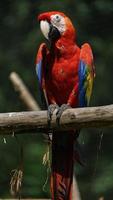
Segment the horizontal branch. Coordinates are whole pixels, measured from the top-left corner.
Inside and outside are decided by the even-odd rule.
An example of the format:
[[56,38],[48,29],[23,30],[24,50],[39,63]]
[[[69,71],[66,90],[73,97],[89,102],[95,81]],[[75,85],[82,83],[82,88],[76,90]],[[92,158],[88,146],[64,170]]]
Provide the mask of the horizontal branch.
[[[113,105],[108,105],[110,106],[91,107],[85,108],[67,109],[62,115],[59,127],[56,123],[56,117],[55,112],[52,119],[51,128],[55,130],[67,130],[81,128],[96,127],[113,126]],[[28,112],[21,112],[1,113],[0,116],[0,134],[11,134],[21,132],[32,132],[43,131],[48,129],[47,118],[47,111],[32,111]]]

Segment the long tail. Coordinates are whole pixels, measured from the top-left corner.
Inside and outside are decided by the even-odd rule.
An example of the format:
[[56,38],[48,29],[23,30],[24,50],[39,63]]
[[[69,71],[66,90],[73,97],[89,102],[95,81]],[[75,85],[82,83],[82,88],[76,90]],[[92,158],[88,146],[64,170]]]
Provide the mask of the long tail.
[[73,166],[74,160],[73,162],[74,152],[74,135],[67,132],[56,132],[53,134],[52,147],[52,167],[51,184],[51,188],[52,200],[72,200],[72,192],[73,174]]

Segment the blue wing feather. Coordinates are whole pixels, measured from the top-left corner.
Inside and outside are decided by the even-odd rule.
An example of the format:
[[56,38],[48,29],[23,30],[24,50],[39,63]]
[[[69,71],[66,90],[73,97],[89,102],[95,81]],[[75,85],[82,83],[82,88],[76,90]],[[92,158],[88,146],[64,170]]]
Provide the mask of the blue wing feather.
[[45,64],[44,59],[46,62],[47,54],[48,50],[45,43],[42,43],[40,46],[40,47],[37,54],[36,63],[36,72],[38,79],[38,80],[40,87],[41,90],[40,90],[43,94],[44,98],[45,96],[46,103],[48,106],[47,93],[46,95],[45,82],[44,77],[43,72],[44,74],[44,68]]
[[91,48],[89,44],[87,43],[86,43],[82,46],[80,54],[80,61],[78,70],[79,86],[79,106],[82,107],[88,106],[89,104],[90,99],[92,91],[93,81],[93,80],[95,76],[95,71],[93,61],[93,56]]
[[36,75],[37,73],[39,83],[42,88],[43,86],[42,85],[43,73],[44,61],[43,63],[44,59],[45,57],[46,59],[47,49],[46,44],[44,43],[42,43],[39,48],[36,59]]
[[86,65],[81,59],[79,66],[78,77],[79,75],[79,105],[80,107],[84,107],[87,106],[87,101],[85,96],[86,94],[86,87],[85,89],[84,84],[86,76]]
[[42,81],[42,60],[40,60],[36,65],[36,73],[38,77],[38,81],[39,81],[41,87]]

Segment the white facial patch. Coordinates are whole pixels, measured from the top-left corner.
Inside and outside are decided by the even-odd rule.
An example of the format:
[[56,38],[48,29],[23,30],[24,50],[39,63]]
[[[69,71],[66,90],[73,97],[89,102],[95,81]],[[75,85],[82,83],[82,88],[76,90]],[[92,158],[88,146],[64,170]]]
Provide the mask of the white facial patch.
[[65,22],[64,17],[58,14],[54,15],[51,16],[51,21],[52,25],[56,27],[59,31],[61,33],[65,32],[66,28],[66,26]]
[[43,19],[40,23],[40,28],[42,32],[46,39],[48,39],[48,35],[50,30],[50,26],[48,22],[47,21],[43,21]]

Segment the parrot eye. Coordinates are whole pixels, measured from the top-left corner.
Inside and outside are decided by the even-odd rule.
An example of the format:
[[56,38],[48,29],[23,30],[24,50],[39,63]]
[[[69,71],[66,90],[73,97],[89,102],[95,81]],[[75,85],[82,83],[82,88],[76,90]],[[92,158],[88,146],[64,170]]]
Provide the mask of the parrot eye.
[[52,15],[51,18],[54,23],[59,23],[61,20],[61,16],[57,14],[56,15]]
[[57,22],[59,22],[61,20],[61,16],[60,15],[56,15],[54,16]]

